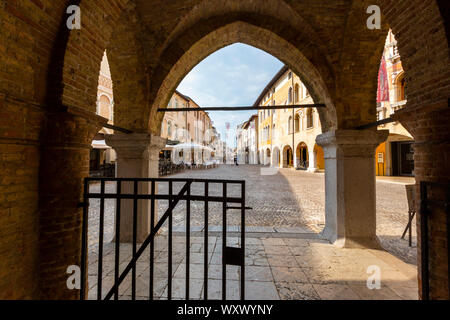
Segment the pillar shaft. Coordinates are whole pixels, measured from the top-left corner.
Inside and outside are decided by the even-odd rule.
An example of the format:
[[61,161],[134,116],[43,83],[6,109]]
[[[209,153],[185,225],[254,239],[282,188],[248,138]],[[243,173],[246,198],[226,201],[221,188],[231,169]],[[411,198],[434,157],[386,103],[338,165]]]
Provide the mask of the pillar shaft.
[[107,120],[70,107],[68,111],[50,115],[43,133],[40,173],[40,234],[39,249],[40,261],[39,266],[40,272],[39,279],[40,295],[42,299],[79,299],[79,290],[68,288],[66,283],[69,276],[66,272],[70,265],[81,266],[82,210],[79,206],[83,192],[83,179],[89,175],[89,158],[90,146],[93,138]]
[[[159,152],[165,147],[166,139],[148,134],[136,134],[117,134],[105,136],[106,143],[116,151],[117,157],[116,176],[119,178],[158,178]],[[133,242],[133,200],[121,200],[120,231],[120,242]],[[151,228],[150,201],[139,201],[137,211],[137,242],[143,242],[150,232]],[[140,182],[138,188],[138,192],[142,194],[149,194],[151,191],[151,183],[146,183]],[[130,182],[121,182],[122,193],[134,193],[134,184]]]
[[317,137],[316,143],[324,148],[325,162],[326,223],[322,235],[339,246],[346,247],[358,247],[375,248],[379,247],[376,235],[376,199],[374,155],[377,146],[387,138],[389,131],[368,131],[338,130],[325,133]]

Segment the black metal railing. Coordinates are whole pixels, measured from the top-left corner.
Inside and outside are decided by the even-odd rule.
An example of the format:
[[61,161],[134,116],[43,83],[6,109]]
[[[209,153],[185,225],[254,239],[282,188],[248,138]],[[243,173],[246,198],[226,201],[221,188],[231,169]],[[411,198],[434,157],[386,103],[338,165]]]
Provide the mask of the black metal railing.
[[[430,249],[429,245],[430,237],[429,230],[430,226],[429,217],[432,214],[445,214],[447,237],[447,248],[450,248],[450,184],[448,183],[421,181],[420,184],[420,210],[419,208],[421,233],[420,237],[421,245],[421,265],[422,287],[422,300],[430,300]],[[448,266],[447,287],[450,296],[450,251],[447,255]]]
[[[82,228],[83,235],[82,240],[81,283],[80,300],[86,299],[88,240],[89,200],[94,199],[100,200],[99,214],[97,290],[97,299],[101,301],[103,294],[103,271],[105,219],[105,200],[111,199],[116,201],[115,212],[114,276],[114,283],[104,298],[108,300],[114,296],[115,301],[119,299],[119,287],[126,277],[131,273],[131,299],[136,300],[136,264],[146,249],[149,249],[149,299],[152,300],[154,295],[155,237],[167,221],[168,227],[168,246],[167,299],[172,300],[172,283],[173,211],[181,201],[185,201],[186,253],[185,259],[186,278],[185,297],[187,301],[190,297],[190,247],[191,225],[191,202],[204,202],[204,258],[203,300],[208,300],[208,270],[209,202],[222,203],[222,299],[226,300],[226,265],[240,266],[240,296],[243,301],[245,296],[245,210],[250,208],[245,208],[245,181],[225,180],[150,178],[146,179],[136,178],[86,178],[84,184],[83,221]],[[121,217],[127,212],[121,212],[121,204],[123,200],[133,200],[132,211],[133,220],[132,229],[132,257],[121,274],[119,270],[120,261]],[[240,247],[227,247],[227,210],[240,210],[241,218],[241,242]],[[138,244],[137,239],[138,217],[138,201],[150,201],[150,233],[142,243]],[[156,200],[168,200],[168,207],[155,225]],[[229,196],[227,192],[229,185],[240,185],[240,196]],[[191,187],[193,183],[203,184],[203,194],[191,194]],[[221,185],[223,191],[221,195],[210,195],[210,189],[211,185]],[[168,193],[164,194],[157,192],[156,183],[168,183]],[[90,192],[89,185],[96,182],[100,184],[100,192]],[[106,192],[106,183],[116,183],[116,192]],[[147,192],[139,192],[140,184],[152,185]],[[174,184],[183,184],[179,192],[174,194]],[[129,190],[134,191],[126,193],[122,192],[122,184],[127,184]]]

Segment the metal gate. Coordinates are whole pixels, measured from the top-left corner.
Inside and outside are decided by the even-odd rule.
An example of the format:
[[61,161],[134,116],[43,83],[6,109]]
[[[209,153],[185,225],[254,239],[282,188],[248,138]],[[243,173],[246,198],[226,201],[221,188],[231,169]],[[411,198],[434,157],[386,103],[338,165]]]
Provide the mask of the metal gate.
[[[186,236],[185,260],[186,272],[185,297],[188,301],[190,297],[190,248],[191,226],[191,203],[200,202],[204,204],[203,249],[203,299],[208,300],[208,266],[209,207],[210,203],[221,203],[222,225],[221,235],[222,239],[222,299],[226,300],[227,265],[232,265],[240,267],[240,299],[244,301],[245,295],[245,210],[250,208],[245,208],[245,181],[229,180],[146,178],[86,178],[84,182],[84,191],[82,237],[81,286],[80,300],[86,299],[87,289],[87,272],[89,203],[92,198],[100,200],[98,238],[98,263],[96,299],[101,300],[103,295],[102,288],[102,277],[104,261],[104,240],[105,200],[110,199],[115,200],[115,224],[114,265],[114,283],[103,299],[108,300],[112,298],[119,300],[119,287],[126,277],[131,273],[131,299],[136,300],[136,263],[146,250],[149,250],[149,299],[152,300],[154,291],[155,250],[154,245],[156,236],[166,222],[168,226],[167,231],[168,236],[167,279],[167,299],[172,300],[173,215],[173,211],[181,201],[185,201],[185,230]],[[132,256],[122,273],[119,272],[120,256],[120,244],[121,224],[121,202],[127,199],[132,200],[133,229]],[[137,232],[138,200],[149,201],[150,205],[151,232],[142,243],[137,243]],[[240,210],[240,247],[233,247],[227,246],[227,210]],[[157,200],[168,200],[168,207],[156,223],[155,219],[157,210]],[[239,195],[229,196],[228,192],[230,184],[240,186]],[[202,184],[203,194],[191,194],[193,183]],[[220,195],[212,195],[209,188],[214,185],[222,185],[222,191]],[[157,185],[161,183],[168,183],[168,192],[164,194],[157,191]],[[116,190],[112,192],[105,192],[106,183],[116,183]],[[94,183],[100,184],[100,192],[90,192],[89,186]],[[124,183],[132,187],[132,192],[122,192]],[[147,192],[139,192],[141,183],[149,186]],[[173,193],[174,185],[182,186],[178,193]]]

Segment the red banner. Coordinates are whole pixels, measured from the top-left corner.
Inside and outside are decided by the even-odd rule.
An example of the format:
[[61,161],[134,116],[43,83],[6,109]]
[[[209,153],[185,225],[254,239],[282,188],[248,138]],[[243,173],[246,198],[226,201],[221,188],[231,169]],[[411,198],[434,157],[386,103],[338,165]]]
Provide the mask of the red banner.
[[379,71],[378,80],[377,102],[389,101],[389,87],[387,71],[385,58],[383,56],[380,67]]

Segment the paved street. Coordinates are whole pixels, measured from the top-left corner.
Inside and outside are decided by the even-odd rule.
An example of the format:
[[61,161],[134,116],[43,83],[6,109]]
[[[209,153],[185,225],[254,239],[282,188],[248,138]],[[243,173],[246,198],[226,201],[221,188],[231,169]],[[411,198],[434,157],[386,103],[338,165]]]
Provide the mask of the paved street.
[[[389,275],[392,270],[391,287],[382,292],[387,292],[385,298],[412,298],[416,291],[415,271],[416,257],[415,238],[413,248],[409,248],[407,241],[399,239],[407,222],[407,204],[404,182],[398,183],[389,180],[377,181],[377,232],[384,248],[394,256],[382,251],[346,250],[342,251],[335,249],[324,241],[318,239],[317,234],[324,226],[324,174],[281,169],[274,175],[261,175],[261,166],[224,166],[209,170],[190,171],[172,176],[177,178],[242,179],[246,180],[246,204],[254,209],[247,211],[246,223],[249,241],[247,249],[247,265],[255,267],[246,269],[251,273],[262,267],[268,268],[262,271],[266,284],[248,283],[257,286],[256,292],[272,292],[274,298],[287,299],[291,298],[322,299],[341,291],[344,296],[363,299],[376,297],[374,293],[369,293],[364,290],[363,279],[367,279],[367,274],[362,272],[364,266],[357,267],[359,274],[355,275],[348,270],[343,272],[347,265],[356,263],[353,259],[358,253],[358,260],[364,256],[370,261],[386,267]],[[96,249],[98,222],[99,201],[91,200],[89,227],[90,264],[91,286],[95,273]],[[110,201],[105,204],[105,245],[108,261],[113,262],[112,240],[114,223],[114,202]],[[222,204],[210,204],[209,219],[212,242],[220,243],[219,231],[222,221]],[[197,233],[203,231],[203,204],[191,205],[192,231]],[[185,212],[184,203],[180,203],[174,213],[174,231],[179,233],[184,231]],[[236,230],[240,220],[239,211],[231,211],[228,215],[228,224],[231,230]],[[289,282],[277,281],[278,276],[303,279],[306,274],[304,283],[297,281]],[[191,194],[203,194],[203,187],[199,184],[193,184]],[[220,185],[211,185],[210,195],[221,194],[222,190]],[[176,258],[173,270],[175,274],[182,266],[182,258]],[[237,186],[228,189],[228,195],[238,195],[241,187]],[[159,295],[155,293],[155,298],[164,298],[164,289],[168,285],[161,283]],[[202,282],[197,278],[197,288],[197,299],[202,295]],[[167,202],[159,201],[159,215],[163,213],[167,207]],[[298,256],[307,256],[309,265],[302,269],[303,260],[299,262]],[[158,188],[160,193],[167,193],[167,183],[161,183]],[[122,258],[129,257],[130,251],[122,243],[120,251],[128,252]],[[111,275],[107,271],[104,275],[106,282],[112,283]],[[191,245],[191,250],[201,250],[200,237],[198,246]],[[106,192],[115,190],[114,184],[108,184]],[[91,185],[91,191],[99,190],[99,185]],[[400,283],[393,275],[398,276],[405,281]],[[346,279],[346,274],[353,274],[353,279]],[[180,279],[176,277],[174,284],[181,284]],[[232,294],[237,294],[239,290],[231,288]],[[182,186],[174,186],[175,194]],[[213,277],[214,286],[221,287]],[[287,248],[295,243],[299,248]],[[238,285],[237,278],[230,285]],[[381,257],[385,260],[380,262],[374,260]],[[166,229],[164,229],[163,235],[157,238],[164,238]],[[211,253],[221,254],[214,249]],[[248,282],[253,277],[249,273]],[[282,265],[277,265],[278,261],[282,261]],[[173,292],[182,292],[180,288]],[[183,236],[176,241],[183,241]],[[124,298],[129,293],[123,292]],[[273,256],[281,254],[286,257]],[[334,281],[327,281],[331,277]],[[200,261],[190,262],[196,264]]]
[[[261,175],[261,166],[232,166],[228,165],[209,170],[188,171],[171,177],[180,178],[190,177],[216,179],[242,179],[246,181],[246,204],[254,209],[247,211],[246,226],[262,226],[271,228],[296,227],[301,227],[318,232],[323,228],[325,214],[324,209],[325,198],[324,191],[324,173],[310,173],[281,168],[276,175]],[[409,249],[407,240],[399,239],[407,223],[408,217],[407,213],[408,209],[404,184],[390,183],[391,179],[384,178],[377,182],[377,233],[384,248],[408,263],[416,265],[416,251],[415,220],[413,224],[413,247]],[[99,237],[95,232],[98,227],[98,214],[99,200],[91,200],[90,231],[90,242],[93,246]],[[114,201],[110,200],[105,203],[105,222],[106,240],[112,240],[114,220]],[[222,204],[210,204],[209,223],[213,225],[221,225],[222,219]],[[192,226],[203,226],[203,203],[192,203]],[[185,214],[184,202],[175,208],[174,217],[174,226],[184,226]],[[228,216],[228,226],[239,225],[240,217],[237,210]],[[220,195],[222,191],[221,185],[211,185],[210,190],[210,195]],[[202,184],[192,184],[192,194],[203,194]],[[159,214],[161,215],[167,207],[167,202],[159,200]],[[239,194],[241,188],[237,186],[228,191],[228,195]],[[167,183],[160,183],[158,192],[167,193]],[[110,192],[115,189],[114,185],[108,184],[105,191]],[[93,185],[91,190],[98,193],[99,185]],[[182,186],[174,186],[174,193]],[[404,183],[411,181],[403,179]]]
[[[249,300],[329,300],[333,299],[344,300],[387,300],[418,299],[417,292],[416,269],[382,250],[338,249],[310,234],[280,237],[261,233],[260,237],[250,234],[246,241],[245,298]],[[190,299],[203,299],[205,293],[204,278],[204,237],[192,237],[190,248]],[[221,237],[210,236],[208,250],[208,299],[221,299],[222,289],[222,275],[221,260],[222,252]],[[168,266],[167,237],[163,235],[156,238],[155,253],[153,299],[167,299],[168,291]],[[173,240],[172,273],[172,299],[185,299],[186,267],[185,236],[175,236]],[[148,299],[150,278],[149,250],[145,250],[136,266],[136,299]],[[114,282],[113,262],[114,258],[113,244],[106,244],[102,281],[102,298],[108,293]],[[236,300],[240,299],[240,267],[227,266],[227,300]],[[96,299],[98,290],[96,282],[98,265],[95,255],[90,257],[89,274],[89,299]],[[377,290],[368,289],[367,284],[369,266],[379,266],[381,274],[381,288]],[[131,300],[131,271],[119,287],[119,299]],[[131,244],[120,244],[120,271],[124,270],[131,257]],[[239,238],[228,238],[227,246],[240,246]]]

